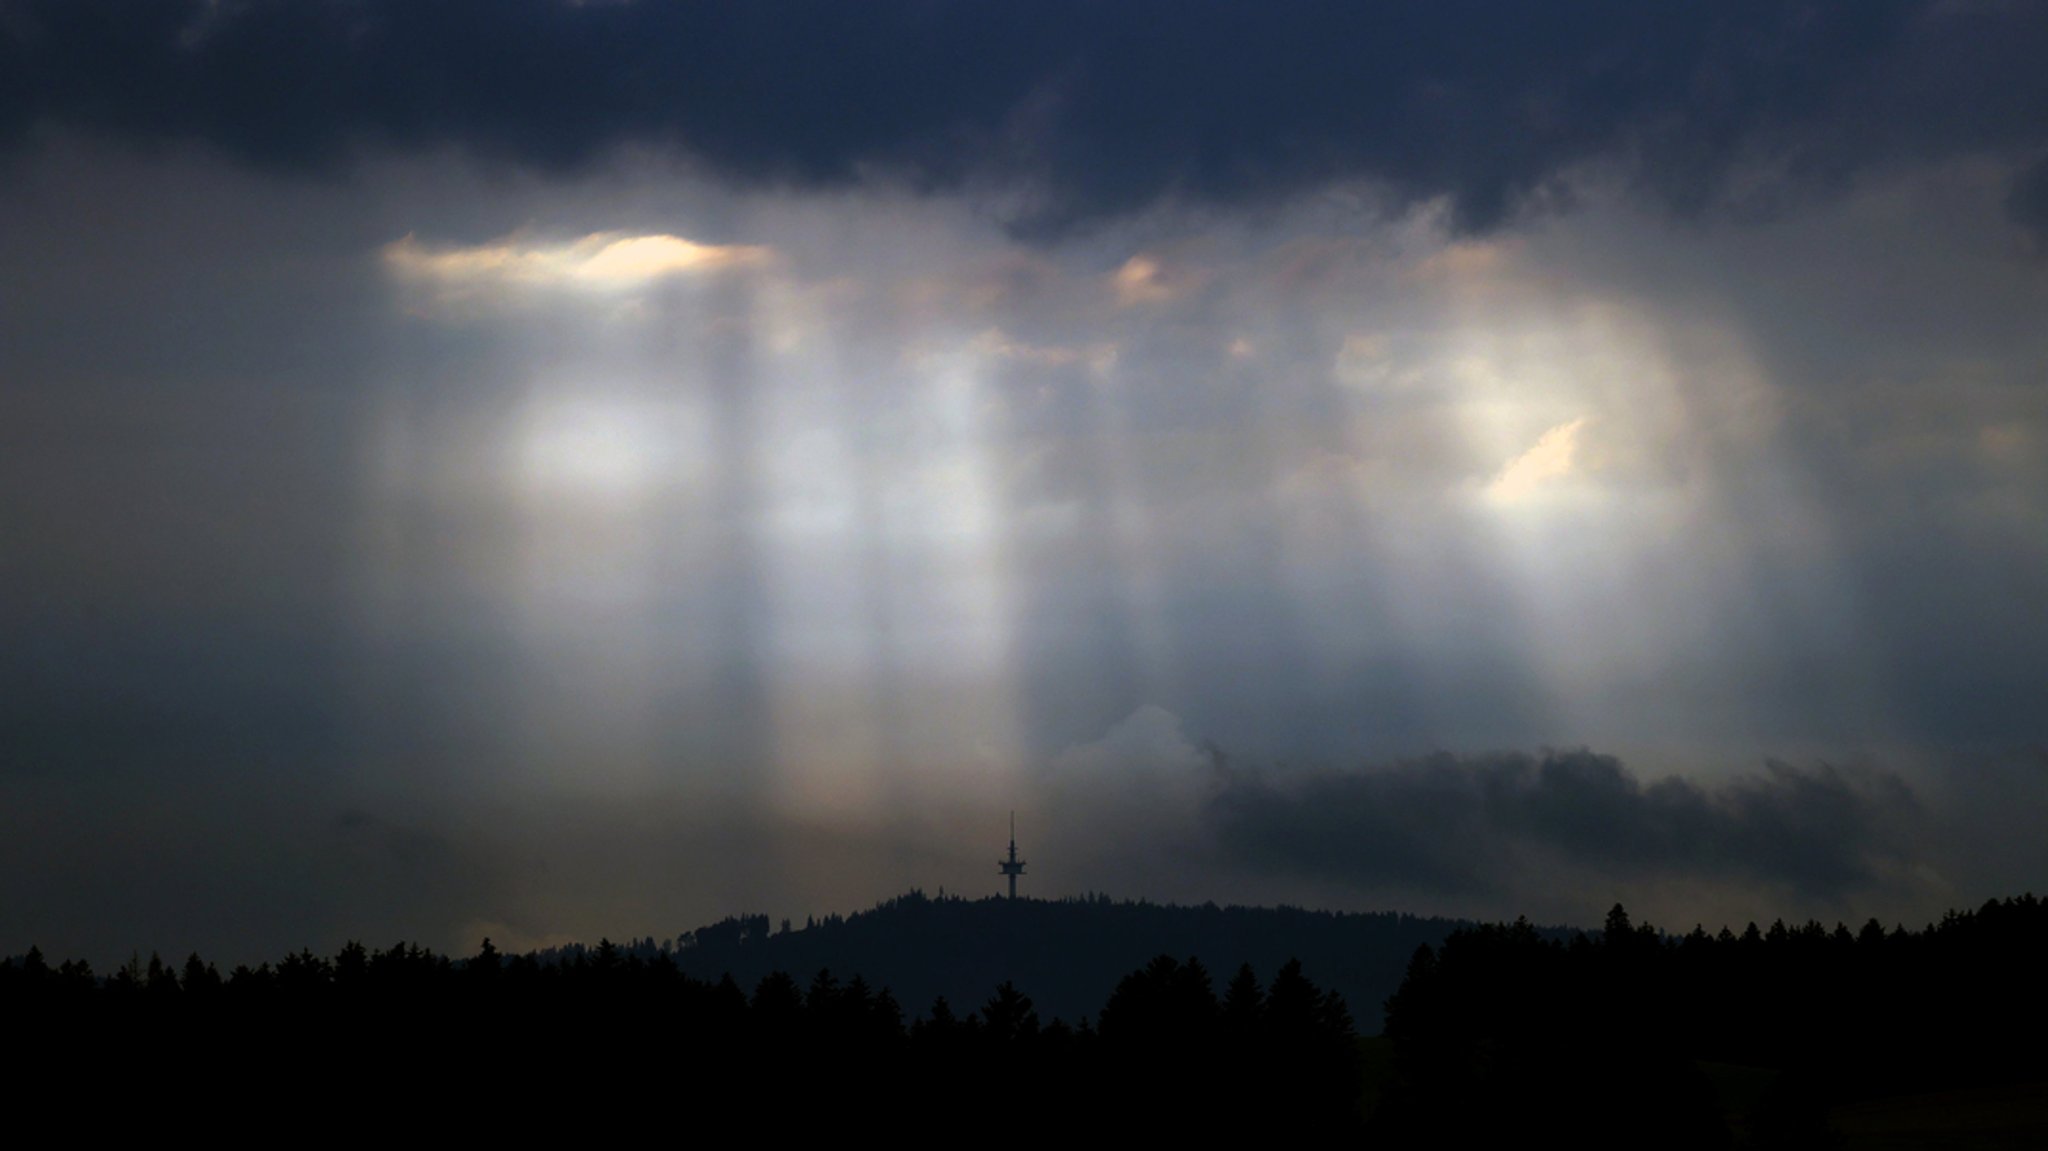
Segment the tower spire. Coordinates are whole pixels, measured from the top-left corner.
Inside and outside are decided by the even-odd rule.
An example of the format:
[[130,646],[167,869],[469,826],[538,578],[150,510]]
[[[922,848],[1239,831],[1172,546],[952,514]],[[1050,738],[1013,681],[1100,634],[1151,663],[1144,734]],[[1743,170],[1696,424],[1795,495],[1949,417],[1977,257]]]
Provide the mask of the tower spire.
[[1014,810],[1010,812],[1010,838],[1007,860],[998,860],[999,873],[1008,877],[1008,888],[1009,898],[1014,900],[1016,896],[1017,877],[1025,872],[1026,863],[1018,858],[1016,844]]

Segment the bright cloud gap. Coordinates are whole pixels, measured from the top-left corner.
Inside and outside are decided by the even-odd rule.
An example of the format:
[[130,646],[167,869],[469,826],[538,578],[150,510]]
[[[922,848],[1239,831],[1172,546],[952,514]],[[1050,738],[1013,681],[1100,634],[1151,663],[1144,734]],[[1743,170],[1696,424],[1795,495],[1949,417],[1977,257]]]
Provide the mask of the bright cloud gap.
[[1488,485],[1487,494],[1496,501],[1510,503],[1524,501],[1546,485],[1570,476],[1576,469],[1580,433],[1588,421],[1582,417],[1547,429],[1533,446],[1504,466]]
[[399,279],[457,290],[493,287],[525,287],[595,291],[629,291],[675,276],[692,275],[763,263],[769,250],[758,246],[704,244],[666,233],[638,235],[606,230],[563,242],[549,242],[515,234],[476,246],[429,246],[411,233],[381,250],[384,263]]

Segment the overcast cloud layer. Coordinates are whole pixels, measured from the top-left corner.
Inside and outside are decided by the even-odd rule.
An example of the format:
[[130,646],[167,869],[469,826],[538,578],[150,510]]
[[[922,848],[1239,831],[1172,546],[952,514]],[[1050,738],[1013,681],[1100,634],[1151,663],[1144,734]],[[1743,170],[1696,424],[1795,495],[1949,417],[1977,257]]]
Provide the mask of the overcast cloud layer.
[[2,10],[0,128],[20,137],[42,121],[97,127],[141,139],[204,139],[254,163],[287,168],[331,167],[373,146],[470,148],[481,154],[556,171],[586,166],[621,144],[674,149],[740,180],[846,187],[880,174],[935,189],[998,181],[1021,186],[1020,222],[1055,224],[1129,212],[1168,194],[1227,203],[1300,192],[1332,179],[1374,178],[1408,202],[1446,196],[1457,224],[1483,230],[1587,160],[1620,160],[1661,201],[1690,211],[1725,200],[1759,205],[1803,182],[1837,183],[1877,165],[2044,148],[2048,19],[2030,5],[1966,0],[1873,0],[1847,5],[1760,0],[1678,9],[1596,0],[1530,6],[1489,2],[1299,3],[1272,9],[1228,2],[1047,0],[1025,4],[771,0],[743,5],[471,0],[422,5],[401,0],[13,0]]
[[1923,915],[2028,887],[2040,873],[2048,594],[2048,15],[2023,3],[1732,4],[1671,13],[1637,4],[1232,5],[0,3],[0,951],[269,950],[406,934],[440,945],[675,932],[738,910],[822,914],[918,887],[990,892],[1007,809],[1017,808],[1034,890],[1596,919],[1618,897],[1659,921]]

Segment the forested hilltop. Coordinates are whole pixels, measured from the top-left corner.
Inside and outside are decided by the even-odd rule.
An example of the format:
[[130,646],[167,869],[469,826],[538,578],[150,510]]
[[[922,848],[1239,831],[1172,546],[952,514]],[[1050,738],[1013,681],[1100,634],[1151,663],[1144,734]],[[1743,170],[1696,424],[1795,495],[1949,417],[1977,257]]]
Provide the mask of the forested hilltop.
[[[1387,913],[1342,913],[1286,907],[1177,906],[1094,895],[1060,900],[936,897],[915,890],[861,912],[796,923],[760,915],[734,917],[666,939],[631,939],[624,948],[647,958],[668,950],[681,971],[708,980],[730,973],[745,987],[771,972],[857,971],[916,1008],[941,995],[956,1003],[973,1002],[1003,980],[1029,989],[1042,1011],[1072,1020],[1099,1011],[1104,997],[1123,975],[1161,954],[1201,957],[1225,974],[1244,963],[1269,973],[1295,958],[1354,1006],[1363,1032],[1380,1030],[1380,1005],[1397,987],[1417,946],[1439,944],[1470,921]],[[588,949],[577,947],[540,953],[543,961],[559,960]],[[1544,928],[1545,937],[1566,939],[1567,929]]]

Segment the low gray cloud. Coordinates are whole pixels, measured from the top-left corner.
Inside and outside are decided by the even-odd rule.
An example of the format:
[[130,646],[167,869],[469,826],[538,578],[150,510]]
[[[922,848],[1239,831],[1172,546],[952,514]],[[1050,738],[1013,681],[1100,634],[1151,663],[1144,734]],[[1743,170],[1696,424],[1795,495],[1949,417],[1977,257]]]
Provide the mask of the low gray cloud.
[[1369,770],[1237,774],[1212,799],[1205,815],[1228,854],[1249,867],[1369,888],[1416,889],[1454,894],[1507,892],[1530,865],[1639,880],[1751,881],[1780,886],[1806,898],[1833,901],[1875,885],[1910,852],[1899,823],[1918,807],[1912,791],[1896,776],[1771,762],[1763,772],[1707,786],[1676,777],[1644,782],[1613,757],[1582,751],[1461,756],[1443,753]]

